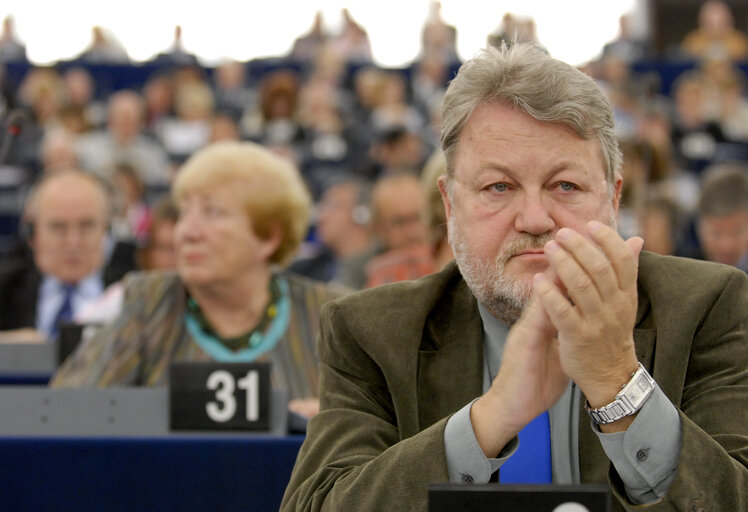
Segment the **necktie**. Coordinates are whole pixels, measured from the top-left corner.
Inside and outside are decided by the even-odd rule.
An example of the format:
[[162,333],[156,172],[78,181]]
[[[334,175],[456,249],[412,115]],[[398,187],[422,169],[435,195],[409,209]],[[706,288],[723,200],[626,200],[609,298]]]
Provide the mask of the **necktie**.
[[73,315],[72,298],[76,288],[75,285],[65,284],[63,288],[64,297],[63,302],[55,317],[54,323],[53,323],[51,336],[53,340],[59,335],[60,325],[71,322]]
[[547,411],[535,418],[519,432],[519,446],[517,450],[501,467],[499,471],[499,483],[519,483],[523,484],[536,483],[552,483],[552,473],[549,417]]

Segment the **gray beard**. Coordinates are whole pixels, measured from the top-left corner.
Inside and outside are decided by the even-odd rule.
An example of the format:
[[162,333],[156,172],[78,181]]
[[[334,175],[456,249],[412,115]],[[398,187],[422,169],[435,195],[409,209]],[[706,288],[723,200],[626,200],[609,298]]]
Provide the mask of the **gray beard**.
[[516,279],[505,274],[505,266],[511,257],[528,249],[542,249],[547,242],[554,238],[551,232],[539,235],[523,234],[501,250],[493,262],[481,260],[470,253],[464,238],[451,217],[448,222],[449,238],[459,270],[477,300],[494,316],[507,325],[511,326],[518,320],[532,293],[532,283],[524,279]]

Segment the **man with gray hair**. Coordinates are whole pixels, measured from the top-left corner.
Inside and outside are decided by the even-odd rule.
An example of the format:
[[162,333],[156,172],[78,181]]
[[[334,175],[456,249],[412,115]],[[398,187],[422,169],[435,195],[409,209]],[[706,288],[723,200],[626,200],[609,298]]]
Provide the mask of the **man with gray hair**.
[[447,216],[448,236],[457,261],[438,273],[415,281],[382,286],[329,304],[323,313],[319,343],[321,412],[310,423],[281,510],[426,510],[428,483],[609,483],[617,511],[651,507],[652,511],[748,510],[748,423],[741,413],[748,398],[748,357],[747,344],[748,277],[726,266],[641,252],[642,238],[622,239],[615,230],[622,183],[621,162],[610,104],[596,84],[580,71],[530,46],[490,48],[464,64],[448,88],[443,105],[442,144],[448,169],[439,182]]

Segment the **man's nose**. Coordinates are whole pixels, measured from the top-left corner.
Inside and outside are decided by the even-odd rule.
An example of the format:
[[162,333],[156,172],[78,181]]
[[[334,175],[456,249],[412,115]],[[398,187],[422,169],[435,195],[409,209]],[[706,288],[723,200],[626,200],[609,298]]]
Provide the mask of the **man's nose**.
[[519,196],[515,202],[515,229],[519,232],[523,232],[537,235],[540,234],[553,231],[555,227],[555,222],[551,216],[550,207],[541,192],[524,191]]

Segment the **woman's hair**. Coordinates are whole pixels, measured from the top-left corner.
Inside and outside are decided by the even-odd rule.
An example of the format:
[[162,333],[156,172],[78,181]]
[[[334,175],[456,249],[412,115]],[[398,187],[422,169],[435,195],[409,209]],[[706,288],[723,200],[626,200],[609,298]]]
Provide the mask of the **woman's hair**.
[[269,262],[282,265],[290,261],[307,232],[311,205],[310,195],[298,171],[292,164],[259,145],[248,142],[223,141],[209,145],[189,158],[180,169],[173,184],[173,196],[177,204],[188,193],[217,185],[230,184],[242,201],[255,234],[264,239],[271,237],[276,229],[280,229],[282,239],[277,249],[269,258]]
[[499,48],[488,47],[463,65],[448,87],[442,107],[442,147],[447,163],[448,184],[453,179],[457,144],[461,133],[469,118],[478,107],[485,104],[500,103],[509,105],[542,122],[559,122],[569,127],[583,139],[597,138],[606,168],[606,178],[611,188],[615,182],[615,174],[620,171],[621,156],[614,130],[614,116],[608,99],[591,78],[572,66],[552,58],[547,53],[529,44],[503,45]]

